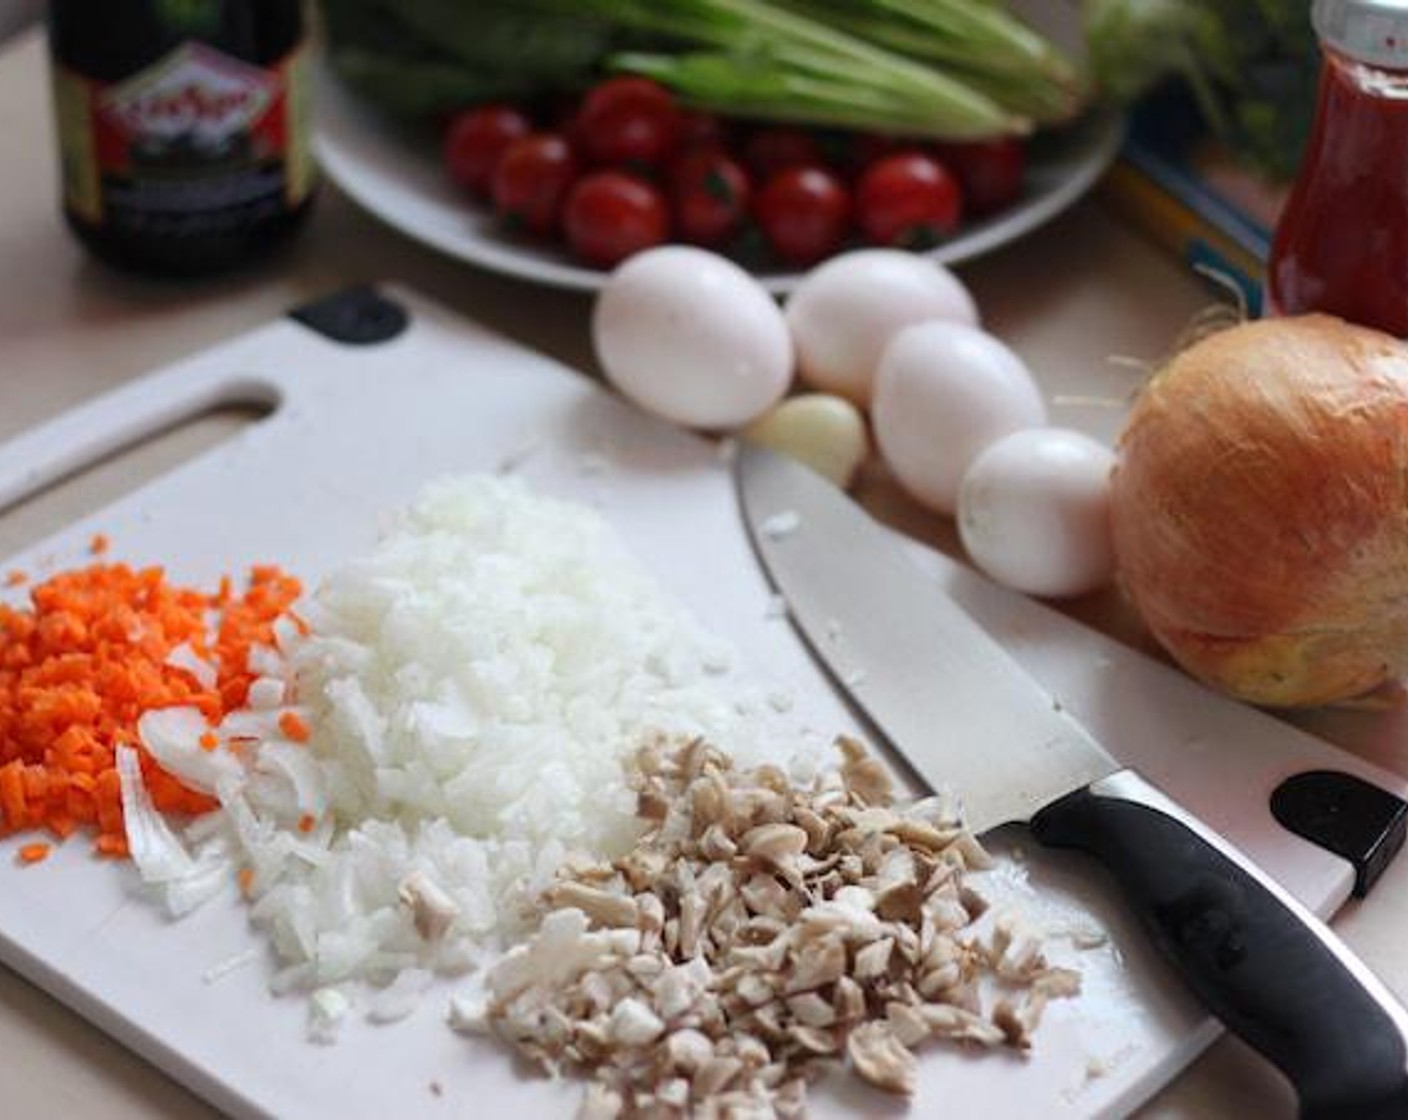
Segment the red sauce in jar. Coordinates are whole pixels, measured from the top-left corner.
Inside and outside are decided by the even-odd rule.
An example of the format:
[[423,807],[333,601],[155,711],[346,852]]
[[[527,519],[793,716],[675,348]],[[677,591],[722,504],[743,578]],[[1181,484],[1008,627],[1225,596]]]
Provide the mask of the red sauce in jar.
[[1327,49],[1321,77],[1317,117],[1302,168],[1278,225],[1269,266],[1269,293],[1271,306],[1280,314],[1322,311],[1408,338],[1408,71],[1387,70],[1362,64]]

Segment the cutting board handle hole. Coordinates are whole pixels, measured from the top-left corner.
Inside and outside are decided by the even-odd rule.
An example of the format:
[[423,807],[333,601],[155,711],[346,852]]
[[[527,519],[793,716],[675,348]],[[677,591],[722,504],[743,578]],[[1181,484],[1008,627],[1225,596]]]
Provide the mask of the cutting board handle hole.
[[131,417],[128,423],[114,425],[85,443],[71,437],[33,449],[21,477],[0,478],[0,556],[11,555],[114,502],[157,477],[234,438],[278,409],[281,395],[274,386],[261,380],[241,379],[225,385],[214,397],[187,401],[184,410],[178,402],[172,411],[157,410]]

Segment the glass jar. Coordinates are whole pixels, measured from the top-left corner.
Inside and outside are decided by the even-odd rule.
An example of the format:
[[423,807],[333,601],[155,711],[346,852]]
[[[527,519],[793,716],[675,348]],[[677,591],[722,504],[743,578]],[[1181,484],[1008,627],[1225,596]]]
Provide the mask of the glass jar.
[[1408,0],[1316,0],[1312,14],[1323,52],[1316,118],[1304,160],[1277,227],[1268,268],[1268,302],[1271,313],[1290,314],[1321,311],[1408,338]]

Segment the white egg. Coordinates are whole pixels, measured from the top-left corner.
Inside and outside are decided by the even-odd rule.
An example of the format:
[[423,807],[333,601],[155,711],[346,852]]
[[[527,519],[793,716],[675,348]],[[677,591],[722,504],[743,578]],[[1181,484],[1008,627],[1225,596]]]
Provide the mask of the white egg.
[[905,328],[893,340],[881,358],[871,416],[880,453],[903,488],[921,503],[948,515],[954,512],[963,475],[980,451],[1009,432],[1046,424],[1046,408],[1038,387],[1023,361],[998,339],[968,324],[934,321]]
[[867,456],[869,443],[864,417],[856,406],[843,398],[827,394],[803,394],[788,399],[746,428],[743,434],[745,438],[792,457],[844,488],[848,487]]
[[799,374],[804,381],[818,389],[839,394],[865,406],[869,404],[877,369],[884,350],[897,331],[916,322],[937,319],[978,324],[978,313],[971,294],[949,270],[931,260],[902,250],[872,249],[840,254],[806,274],[786,303],[786,317],[796,346]]
[[1017,431],[993,443],[976,458],[961,484],[958,509],[959,535],[973,562],[994,580],[1029,594],[1048,597],[1069,597],[1095,590],[1112,580],[1115,564],[1110,526],[1110,481],[1116,458],[1106,446],[1079,432],[1052,427]]
[[667,246],[640,252],[619,266],[603,285],[593,312],[593,338],[598,360],[611,383],[642,408],[678,424],[705,429],[733,429],[767,412],[786,392],[794,369],[792,344],[781,310],[771,296],[739,266],[717,254],[685,246]]

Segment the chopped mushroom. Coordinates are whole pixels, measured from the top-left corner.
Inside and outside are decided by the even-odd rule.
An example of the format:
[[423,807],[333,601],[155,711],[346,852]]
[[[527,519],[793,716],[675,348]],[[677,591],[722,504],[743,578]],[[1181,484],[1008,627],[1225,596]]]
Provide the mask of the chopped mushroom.
[[609,927],[636,926],[638,913],[637,906],[632,897],[576,882],[564,881],[553,886],[548,893],[548,901],[554,908],[573,907],[582,911],[598,926]]
[[413,924],[420,937],[430,943],[443,937],[459,914],[459,908],[451,896],[421,870],[410,874],[400,885],[398,891],[398,901],[410,910]]
[[915,1077],[915,1059],[913,1053],[901,1043],[887,1022],[872,1021],[860,1025],[850,1033],[847,1039],[847,1055],[853,1066],[863,1079],[877,1088],[894,1093],[907,1095],[913,1092]]
[[612,1013],[609,1026],[610,1037],[615,1042],[628,1046],[638,1046],[652,1042],[665,1032],[665,1023],[644,1003],[632,997],[618,1002]]
[[[1078,975],[1049,965],[1035,937],[1004,918],[985,940],[973,926],[987,905],[963,880],[966,870],[987,865],[987,854],[959,822],[949,799],[931,798],[908,807],[893,804],[889,777],[855,740],[840,740],[842,766],[798,787],[777,766],[742,770],[702,739],[674,743],[661,736],[640,749],[630,779],[645,832],[631,851],[612,863],[571,860],[540,898],[541,924],[531,941],[510,951],[488,974],[490,1028],[550,1073],[576,1068],[594,1078],[578,1116],[585,1120],[691,1116],[707,1120],[791,1120],[805,1113],[805,1085],[822,1064],[844,1057],[857,1076],[887,1093],[912,1094],[917,1076],[912,1048],[933,1037],[971,1045],[1027,1048],[1048,1000],[1076,994]],[[985,1014],[978,981],[985,976],[1001,980],[1005,996]]]
[[589,1085],[577,1114],[577,1120],[614,1120],[621,1115],[624,1103],[620,1094],[600,1082]]

